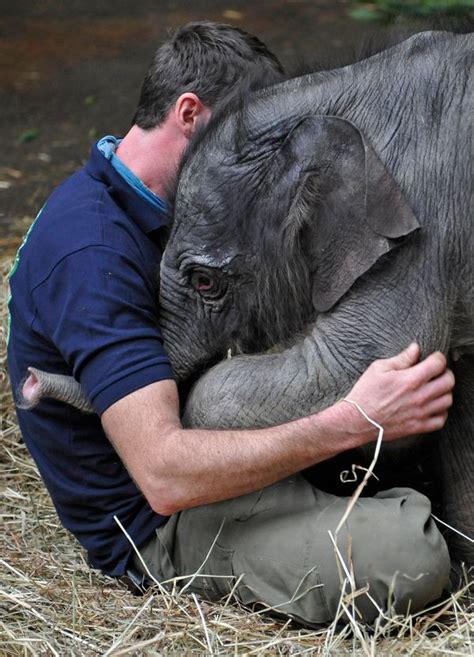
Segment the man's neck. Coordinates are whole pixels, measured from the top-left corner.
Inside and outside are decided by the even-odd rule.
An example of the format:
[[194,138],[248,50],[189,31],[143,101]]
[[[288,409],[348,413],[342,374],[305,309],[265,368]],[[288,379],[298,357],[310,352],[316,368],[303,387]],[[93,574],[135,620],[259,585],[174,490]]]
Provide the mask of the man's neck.
[[180,133],[166,122],[155,128],[148,130],[144,130],[134,125],[119,144],[116,153],[120,159],[149,189],[165,200],[167,191],[177,171],[180,157],[185,146],[185,141]]

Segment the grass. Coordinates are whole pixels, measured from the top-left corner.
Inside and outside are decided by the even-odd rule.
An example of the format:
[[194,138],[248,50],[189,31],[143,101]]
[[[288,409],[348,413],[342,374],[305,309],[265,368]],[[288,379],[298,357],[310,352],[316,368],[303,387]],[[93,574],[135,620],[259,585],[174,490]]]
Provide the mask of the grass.
[[90,569],[80,545],[60,526],[53,506],[34,464],[21,440],[8,384],[5,359],[7,276],[12,258],[0,258],[1,287],[0,292],[0,403],[2,432],[0,444],[0,610],[0,657],[20,656],[117,655],[360,655],[394,656],[474,655],[474,604],[466,587],[441,606],[416,616],[386,620],[381,617],[371,632],[354,621],[341,630],[336,625],[316,631],[305,630],[243,609],[230,598],[211,605],[193,594],[165,591],[155,587],[142,597],[134,597],[117,581]]

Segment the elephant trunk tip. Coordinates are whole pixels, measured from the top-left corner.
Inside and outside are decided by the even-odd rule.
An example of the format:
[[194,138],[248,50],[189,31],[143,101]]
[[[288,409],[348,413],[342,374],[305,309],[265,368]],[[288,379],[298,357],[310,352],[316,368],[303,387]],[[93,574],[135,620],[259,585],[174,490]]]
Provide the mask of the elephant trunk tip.
[[27,367],[28,374],[18,387],[17,394],[16,404],[19,409],[29,410],[35,407],[41,400],[46,398],[68,404],[85,413],[94,413],[94,410],[87,397],[80,385],[72,376],[52,373],[43,371],[33,367]]
[[29,373],[20,385],[18,389],[17,400],[16,406],[21,409],[28,410],[36,406],[45,393],[45,389],[42,372],[32,367],[27,367]]

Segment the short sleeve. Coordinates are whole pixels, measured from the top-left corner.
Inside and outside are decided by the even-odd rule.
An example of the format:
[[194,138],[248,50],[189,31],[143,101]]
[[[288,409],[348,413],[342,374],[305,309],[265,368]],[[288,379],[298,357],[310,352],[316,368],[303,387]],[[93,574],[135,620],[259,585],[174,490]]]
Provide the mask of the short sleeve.
[[[54,268],[47,278],[33,290],[36,313],[33,327],[51,341],[60,352],[76,380],[80,382],[96,411],[101,414],[114,402],[142,387],[161,380],[174,378],[170,362],[163,345],[162,335],[158,323],[157,286],[146,266],[111,248],[100,245],[86,247],[63,258]],[[158,268],[154,274],[158,282]]]

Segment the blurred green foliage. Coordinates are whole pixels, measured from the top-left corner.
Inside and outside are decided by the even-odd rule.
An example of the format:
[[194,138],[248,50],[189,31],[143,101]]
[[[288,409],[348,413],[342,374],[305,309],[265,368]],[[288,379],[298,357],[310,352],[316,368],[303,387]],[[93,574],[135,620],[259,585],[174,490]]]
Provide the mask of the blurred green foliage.
[[28,128],[21,133],[18,138],[18,143],[23,144],[28,143],[36,139],[37,139],[40,134],[39,130],[35,128]]
[[425,18],[447,17],[474,18],[474,0],[373,0],[370,2],[362,2],[355,0],[351,0],[351,6],[348,11],[351,17],[360,20],[390,21],[398,17],[417,18]]

